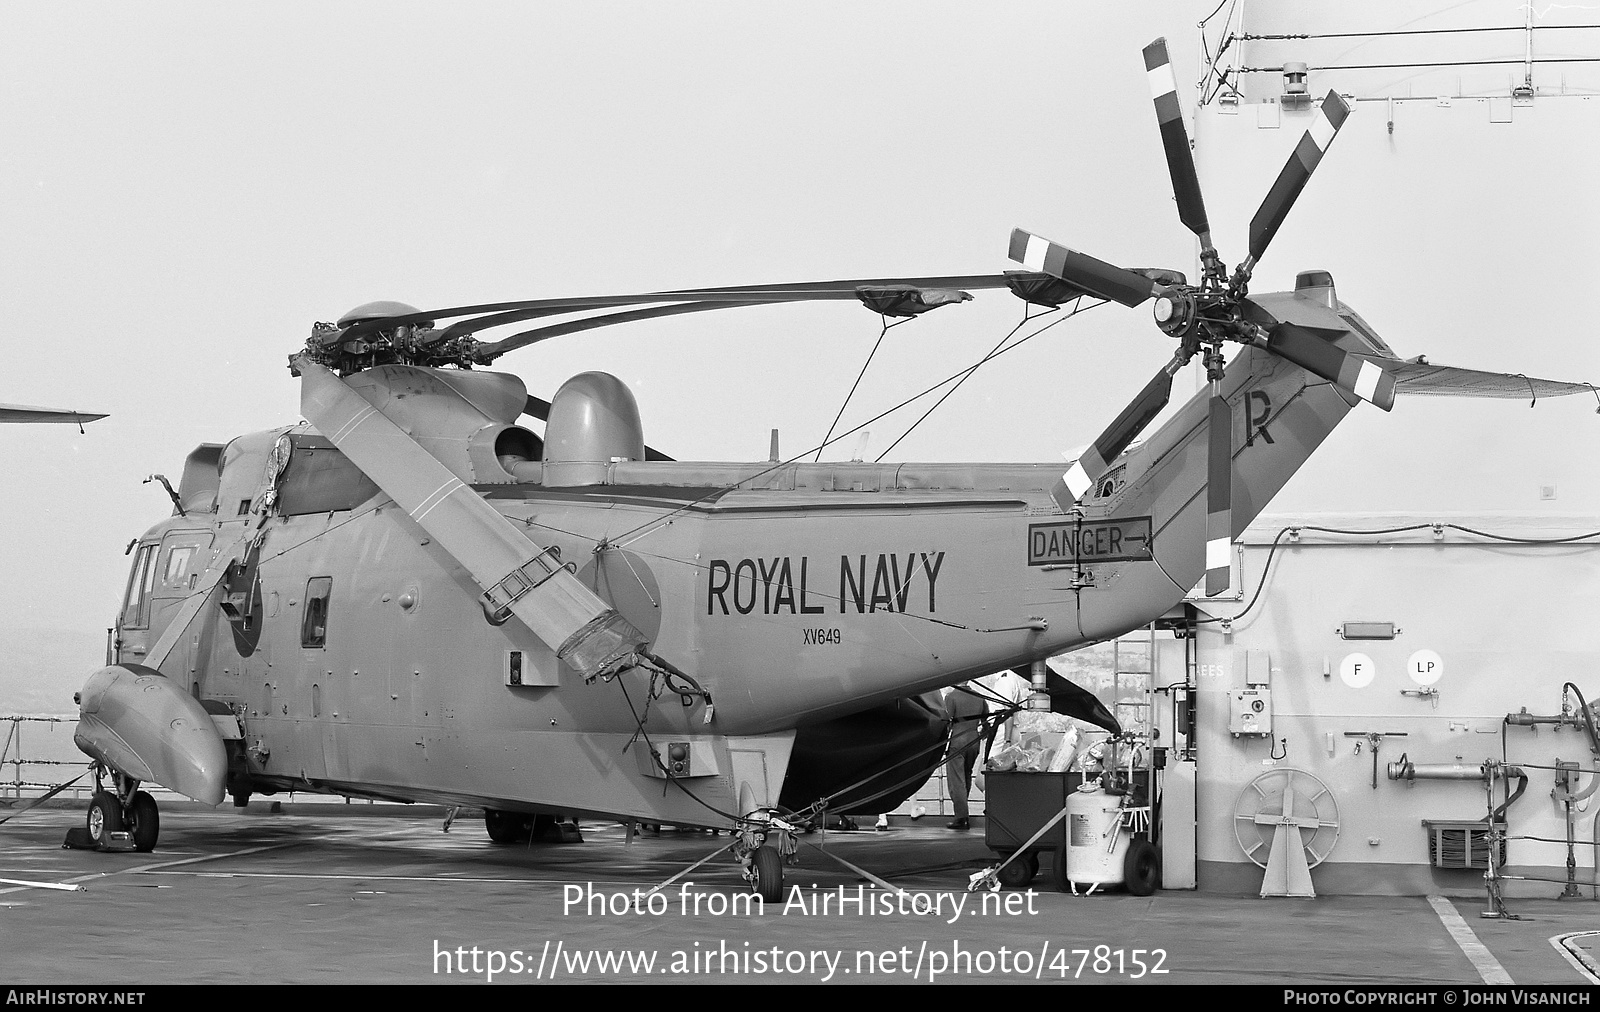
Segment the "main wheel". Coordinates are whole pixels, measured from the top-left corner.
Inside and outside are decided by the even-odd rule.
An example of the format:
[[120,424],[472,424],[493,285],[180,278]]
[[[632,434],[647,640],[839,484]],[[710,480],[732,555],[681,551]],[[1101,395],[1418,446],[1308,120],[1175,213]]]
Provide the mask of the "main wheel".
[[533,826],[533,817],[518,813],[485,808],[484,814],[486,829],[491,840],[496,843],[526,843],[530,838]]
[[1002,886],[1014,889],[1026,887],[1037,875],[1039,868],[1037,853],[1031,851],[1019,857],[1015,858],[1001,868],[998,874],[998,879]]
[[781,900],[783,889],[783,859],[773,847],[763,846],[756,850],[752,856],[752,889],[765,902],[775,902]]
[[1132,840],[1125,855],[1123,870],[1125,887],[1131,895],[1146,896],[1153,894],[1156,889],[1159,878],[1160,866],[1158,849],[1147,839],[1139,837]]
[[131,833],[136,850],[140,852],[149,852],[154,850],[159,834],[159,817],[157,804],[151,795],[143,791],[137,791],[133,796],[128,813],[128,828]]
[[116,796],[106,791],[97,791],[93,797],[87,813],[87,828],[90,841],[97,847],[105,847],[109,842],[110,834],[123,829],[122,807]]

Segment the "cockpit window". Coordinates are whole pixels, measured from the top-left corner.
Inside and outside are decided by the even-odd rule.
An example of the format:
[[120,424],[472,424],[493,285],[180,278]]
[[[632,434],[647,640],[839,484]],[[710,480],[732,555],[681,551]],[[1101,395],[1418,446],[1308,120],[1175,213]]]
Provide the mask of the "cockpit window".
[[158,546],[153,543],[140,547],[134,561],[130,576],[121,623],[123,627],[142,628],[148,625],[149,597],[155,578],[154,559]]

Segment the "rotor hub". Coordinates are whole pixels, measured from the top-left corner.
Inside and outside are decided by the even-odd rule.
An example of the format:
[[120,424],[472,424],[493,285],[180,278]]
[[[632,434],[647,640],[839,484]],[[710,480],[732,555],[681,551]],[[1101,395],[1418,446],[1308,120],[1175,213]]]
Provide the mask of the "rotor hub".
[[1181,337],[1193,331],[1198,318],[1197,300],[1191,292],[1183,291],[1169,291],[1158,294],[1154,300],[1152,311],[1155,322],[1162,331],[1170,336]]

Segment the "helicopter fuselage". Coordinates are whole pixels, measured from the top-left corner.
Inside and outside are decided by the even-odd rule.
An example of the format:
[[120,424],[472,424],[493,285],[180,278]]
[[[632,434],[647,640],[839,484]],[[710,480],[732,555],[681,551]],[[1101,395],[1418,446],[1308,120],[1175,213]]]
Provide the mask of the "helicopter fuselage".
[[[217,608],[203,609],[159,664],[162,674],[236,715],[240,731],[229,789],[293,789],[718,825],[739,806],[737,765],[757,755],[767,781],[781,784],[796,731],[1124,633],[1157,618],[1188,595],[1204,570],[1207,401],[1198,395],[1144,443],[1133,447],[1070,513],[1050,495],[1062,467],[1046,464],[700,463],[624,460],[558,463],[502,458],[509,481],[473,485],[484,499],[627,619],[704,694],[682,695],[641,667],[585,680],[519,622],[484,608],[481,588],[443,546],[307,425],[241,437],[222,453],[210,511],[172,517],[141,537],[113,662],[138,665],[206,572],[222,571]],[[1229,368],[1225,392],[1235,411],[1235,523],[1242,529],[1352,406],[1339,391],[1281,360],[1246,349]],[[684,780],[700,792],[669,791],[652,752],[668,741],[684,745]],[[289,452],[263,475],[262,460],[281,443]]]

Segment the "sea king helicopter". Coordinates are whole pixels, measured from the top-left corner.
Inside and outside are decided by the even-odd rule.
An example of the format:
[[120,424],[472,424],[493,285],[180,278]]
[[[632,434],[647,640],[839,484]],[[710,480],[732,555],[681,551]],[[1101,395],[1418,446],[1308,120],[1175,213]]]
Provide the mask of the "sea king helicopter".
[[[535,817],[570,816],[729,829],[745,877],[761,896],[776,899],[800,829],[824,810],[877,814],[898,806],[939,762],[946,721],[919,695],[1004,669],[1041,672],[1043,659],[1150,624],[1204,582],[1207,595],[1227,589],[1232,541],[1347,414],[1364,400],[1388,411],[1398,393],[1551,396],[1591,387],[1403,361],[1337,294],[1327,273],[1301,273],[1292,292],[1251,294],[1251,273],[1352,108],[1330,91],[1251,222],[1248,255],[1230,275],[1214,247],[1163,39],[1143,51],[1181,221],[1200,243],[1199,282],[1171,270],[1126,270],[1017,229],[1008,252],[1024,268],[992,275],[871,279],[502,303],[425,311],[374,302],[314,331],[291,361],[306,422],[198,447],[186,460],[170,517],[139,537],[110,660],[80,691],[76,743],[92,759],[96,785],[85,828],[91,845],[154,848],[160,819],[146,781],[209,804],[289,790],[482,808],[493,840],[526,839]],[[1177,350],[1119,416],[1070,465],[766,461],[711,464],[673,460],[647,446],[634,397],[619,379],[593,371],[572,378],[546,403],[513,375],[477,368],[518,347],[591,328],[688,313],[807,300],[857,300],[886,317],[909,317],[1001,288],[1040,308],[1083,301],[1147,304]],[[1135,446],[1169,399],[1174,374],[1198,358],[1210,384]],[[556,316],[572,317],[486,343],[478,333]]]

